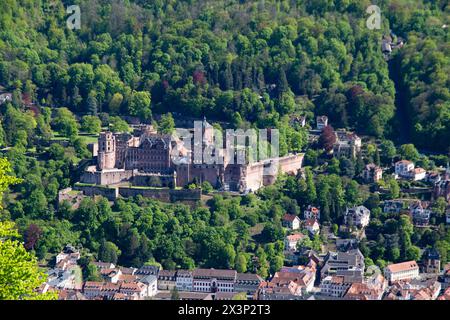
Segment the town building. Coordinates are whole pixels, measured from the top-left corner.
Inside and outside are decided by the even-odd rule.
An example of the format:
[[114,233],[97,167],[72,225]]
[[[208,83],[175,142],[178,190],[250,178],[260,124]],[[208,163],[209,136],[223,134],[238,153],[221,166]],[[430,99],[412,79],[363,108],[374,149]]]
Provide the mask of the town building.
[[417,278],[419,275],[419,267],[416,261],[408,261],[400,263],[388,265],[385,269],[384,273],[387,280],[392,283],[393,282],[401,280],[407,280]]
[[435,300],[439,297],[442,287],[441,283],[437,281],[436,277],[433,278],[417,279],[410,280],[407,284],[410,291],[411,296],[411,300]]
[[239,293],[244,292],[247,294],[247,299],[254,299],[257,291],[260,285],[263,281],[263,280],[259,275],[250,273],[237,273],[235,287],[235,292]]
[[370,288],[366,283],[352,283],[351,285],[345,294],[344,297],[345,300],[381,300],[382,296],[383,296],[384,292],[383,290],[379,289]]
[[275,273],[271,280],[267,282],[262,282],[258,290],[257,297],[260,300],[303,300],[306,295],[313,290],[316,272],[316,264],[311,261],[305,266],[283,267],[280,271]]
[[82,285],[81,278],[81,269],[76,262],[80,259],[80,253],[77,249],[70,245],[66,245],[64,249],[56,256],[55,260],[55,264],[54,268],[47,271],[47,280],[46,285],[57,290],[80,290]]
[[148,286],[146,284],[139,282],[133,282],[129,283],[125,282],[120,284],[86,281],[83,287],[83,293],[86,298],[90,300],[96,299],[107,300],[143,300],[151,296],[154,292],[149,292]]
[[290,214],[284,214],[283,218],[282,219],[282,225],[287,228],[291,230],[299,230],[301,221],[298,216]]
[[365,268],[364,257],[359,249],[352,249],[346,252],[328,252],[324,260],[324,264],[321,269],[321,280],[327,276],[340,276],[344,277],[345,282],[362,282]]
[[158,290],[167,290],[171,291],[172,290],[176,287],[177,283],[176,279],[177,279],[176,275],[176,271],[170,270],[160,270],[158,274]]
[[234,287],[236,282],[237,274],[236,270],[229,270],[207,269],[196,269],[192,272],[193,276],[193,291],[198,292],[235,292]]
[[145,276],[138,276],[138,281],[135,281],[145,284],[147,287],[147,296],[150,297],[154,297],[158,292],[158,280],[157,276],[153,275],[147,275]]
[[178,291],[193,291],[193,276],[192,271],[186,270],[178,270],[176,273],[176,287]]
[[383,298],[383,300],[398,300],[402,301],[407,300],[411,300],[411,292],[410,292],[408,283],[407,283],[400,281],[396,281],[388,288]]
[[326,296],[337,298],[341,298],[345,295],[352,284],[352,282],[346,282],[344,276],[327,276],[322,279],[319,287],[321,295]]
[[136,270],[134,274],[138,276],[142,276],[153,275],[157,276],[160,270],[160,267],[155,265],[145,265],[143,266],[137,270]]
[[347,208],[347,209],[344,216],[344,222],[347,226],[352,227],[356,227],[361,229],[364,228],[369,225],[370,219],[370,210],[366,208],[367,207],[361,205],[361,206],[356,207],[352,208]]
[[440,255],[436,249],[434,248],[430,248],[426,249],[423,255],[423,259],[424,271],[425,273],[438,274],[441,272],[441,262]]

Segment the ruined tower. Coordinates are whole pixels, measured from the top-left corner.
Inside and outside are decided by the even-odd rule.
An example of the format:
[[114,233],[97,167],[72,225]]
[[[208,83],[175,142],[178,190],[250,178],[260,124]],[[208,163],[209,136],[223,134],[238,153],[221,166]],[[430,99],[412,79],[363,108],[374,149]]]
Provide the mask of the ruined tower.
[[107,169],[111,169],[115,168],[116,160],[116,142],[115,135],[111,132],[100,133],[99,141],[98,160],[98,169],[101,170]]

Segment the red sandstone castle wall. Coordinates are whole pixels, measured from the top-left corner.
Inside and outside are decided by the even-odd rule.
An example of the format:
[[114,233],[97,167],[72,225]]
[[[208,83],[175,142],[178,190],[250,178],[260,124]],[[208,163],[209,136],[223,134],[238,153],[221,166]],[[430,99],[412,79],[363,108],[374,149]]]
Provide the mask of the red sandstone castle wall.
[[288,173],[297,174],[300,169],[301,169],[303,161],[303,153],[298,155],[291,155],[278,159],[273,159],[270,163],[264,162],[259,162],[251,164],[246,167],[246,174],[245,178],[246,184],[246,188],[255,191],[264,186],[274,184],[276,180],[279,173]]
[[293,155],[285,157],[279,159],[280,171],[283,173],[288,173],[297,174],[298,172],[302,167],[303,162],[304,154],[300,154],[296,155]]

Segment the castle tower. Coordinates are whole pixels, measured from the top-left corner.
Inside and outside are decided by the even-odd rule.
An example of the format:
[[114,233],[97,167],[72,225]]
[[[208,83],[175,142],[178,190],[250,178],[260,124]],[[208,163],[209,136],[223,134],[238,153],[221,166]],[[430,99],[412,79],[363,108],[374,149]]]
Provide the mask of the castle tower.
[[111,169],[115,168],[116,160],[116,142],[115,135],[111,132],[107,132],[105,133],[101,133],[99,138],[98,147],[99,148],[98,153],[98,169],[101,170],[107,169]]

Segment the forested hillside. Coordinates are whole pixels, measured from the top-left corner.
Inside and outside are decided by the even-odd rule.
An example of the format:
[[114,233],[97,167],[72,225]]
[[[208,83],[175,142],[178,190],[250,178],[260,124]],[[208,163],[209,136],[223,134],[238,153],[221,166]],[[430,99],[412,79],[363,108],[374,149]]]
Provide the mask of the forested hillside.
[[[389,124],[394,115],[394,86],[389,77],[387,63],[383,60],[380,43],[383,34],[389,34],[389,25],[408,40],[408,44],[401,56],[403,80],[410,89],[410,112],[415,131],[414,141],[423,142],[422,133],[431,134],[436,147],[442,147],[448,137],[448,31],[442,27],[448,9],[444,1],[378,1],[385,13],[382,30],[369,30],[366,26],[368,1],[335,0],[303,1],[125,1],[118,0],[53,1],[7,0],[1,3],[0,66],[0,85],[24,92],[39,104],[55,107],[65,106],[76,112],[133,115],[150,120],[152,112],[172,111],[197,116],[205,115],[239,124],[246,121],[264,126],[279,126],[282,116],[298,113],[313,114],[328,114],[334,127],[352,126],[364,134],[379,136],[391,133]],[[71,31],[65,25],[66,15],[64,7],[74,3],[81,4],[82,29]],[[410,56],[418,52],[412,62]]]

